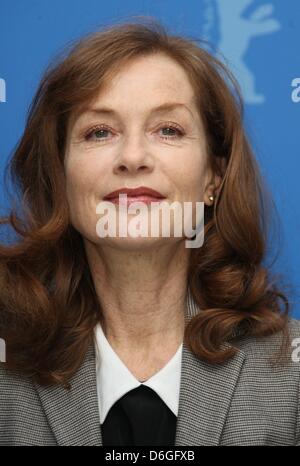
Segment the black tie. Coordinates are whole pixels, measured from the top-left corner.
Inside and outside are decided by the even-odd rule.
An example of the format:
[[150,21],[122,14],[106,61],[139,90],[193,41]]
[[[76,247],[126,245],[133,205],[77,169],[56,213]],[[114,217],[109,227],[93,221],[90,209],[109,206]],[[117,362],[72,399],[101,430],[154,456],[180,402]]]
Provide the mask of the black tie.
[[169,408],[156,393],[153,389],[144,385],[140,386],[128,392],[113,405],[109,411],[105,420],[101,426],[103,445],[113,445],[117,446],[122,445],[130,446],[135,445],[143,446],[166,445],[175,445],[175,440],[176,424],[177,418]]

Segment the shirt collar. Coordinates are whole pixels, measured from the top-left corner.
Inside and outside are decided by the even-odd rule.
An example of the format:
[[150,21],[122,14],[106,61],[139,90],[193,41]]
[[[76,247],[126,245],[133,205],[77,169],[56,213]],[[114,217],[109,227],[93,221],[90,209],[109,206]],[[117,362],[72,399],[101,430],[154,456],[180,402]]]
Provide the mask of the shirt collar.
[[105,336],[100,323],[98,323],[95,328],[96,369],[97,388],[100,416],[100,423],[103,423],[110,409],[116,401],[129,391],[143,384],[151,388],[156,392],[175,415],[178,416],[179,395],[181,371],[182,343],[174,355],[165,366],[145,382],[141,383],[129,370],[113,349]]

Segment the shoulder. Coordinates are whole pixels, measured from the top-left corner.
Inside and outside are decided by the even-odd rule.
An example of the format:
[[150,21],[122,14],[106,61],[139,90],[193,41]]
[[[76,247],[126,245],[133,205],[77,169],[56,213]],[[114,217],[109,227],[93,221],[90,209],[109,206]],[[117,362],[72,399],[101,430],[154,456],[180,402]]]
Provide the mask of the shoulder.
[[42,408],[37,391],[35,389],[34,384],[30,378],[16,371],[9,370],[5,367],[5,363],[0,363],[0,370],[0,445],[25,445],[38,444],[43,434],[47,433],[49,428],[46,424]]
[[0,410],[2,414],[2,420],[4,412],[10,413],[15,411],[17,406],[22,406],[22,409],[30,411],[34,405],[38,403],[38,395],[34,387],[34,384],[29,377],[17,371],[8,370],[5,366],[5,363],[0,363]]
[[289,317],[286,329],[286,334],[282,331],[277,332],[270,335],[262,336],[252,336],[242,337],[236,341],[240,349],[248,355],[252,354],[263,355],[268,355],[275,352],[280,352],[281,346],[285,341],[287,345],[287,353],[292,356],[293,351],[298,344],[300,349],[300,320]]
[[[238,442],[249,444],[284,445],[300,444],[300,422],[299,399],[300,375],[300,321],[290,317],[286,328],[287,332],[282,331],[261,337],[249,336],[241,336],[230,342],[240,350],[236,357],[239,364],[239,372],[226,423],[226,435],[223,442],[232,442],[232,438],[238,438]],[[285,346],[284,358],[280,358],[283,343]],[[288,338],[283,338],[285,333]]]
[[262,336],[252,336],[242,337],[234,342],[233,345],[239,348],[245,357],[243,371],[246,378],[256,380],[266,381],[270,384],[274,384],[278,386],[282,383],[285,386],[294,387],[295,392],[299,391],[300,375],[300,321],[290,317],[287,324],[286,332],[280,331],[270,335]]
[[33,390],[33,386],[32,382],[29,377],[22,373],[18,371],[12,370],[7,369],[5,362],[0,362],[0,403],[4,395],[6,395],[6,400],[8,400],[12,395],[11,389],[15,390],[14,391],[14,396],[25,391],[29,392]]

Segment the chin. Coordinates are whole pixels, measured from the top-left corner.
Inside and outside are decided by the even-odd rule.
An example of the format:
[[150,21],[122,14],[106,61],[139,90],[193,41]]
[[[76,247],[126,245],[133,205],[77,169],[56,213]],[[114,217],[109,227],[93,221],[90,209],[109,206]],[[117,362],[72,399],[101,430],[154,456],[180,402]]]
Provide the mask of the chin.
[[157,250],[158,247],[167,245],[182,240],[182,238],[166,237],[131,237],[120,237],[110,238],[112,237],[101,238],[101,240],[99,244],[103,247],[107,246],[124,251],[133,251],[141,252],[149,250]]

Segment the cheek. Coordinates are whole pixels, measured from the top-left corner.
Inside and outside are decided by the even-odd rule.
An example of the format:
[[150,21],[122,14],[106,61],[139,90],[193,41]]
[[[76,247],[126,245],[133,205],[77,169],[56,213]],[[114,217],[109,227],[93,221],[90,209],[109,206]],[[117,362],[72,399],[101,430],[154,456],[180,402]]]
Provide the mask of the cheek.
[[98,217],[96,211],[96,207],[99,200],[99,192],[101,180],[101,176],[96,170],[81,163],[73,163],[73,161],[66,166],[66,183],[67,191],[66,193],[69,205],[70,221],[74,228],[84,237],[94,239]]
[[72,160],[67,163],[65,167],[66,178],[67,196],[68,201],[72,215],[82,215],[91,214],[91,210],[94,209],[95,200],[97,196],[96,188],[100,189],[101,174],[92,166],[77,160]]
[[183,161],[174,165],[174,177],[176,180],[176,187],[182,199],[188,201],[202,201],[203,199],[205,179],[205,155],[201,154],[197,154],[197,156],[194,155],[187,158]]
[[103,172],[100,166],[98,166],[94,163],[88,162],[82,158],[74,158],[69,158],[68,162],[65,165],[66,180],[69,192],[80,192],[84,193],[90,190],[93,185],[94,187],[95,180],[101,180],[101,172]]

